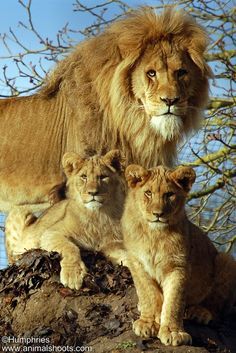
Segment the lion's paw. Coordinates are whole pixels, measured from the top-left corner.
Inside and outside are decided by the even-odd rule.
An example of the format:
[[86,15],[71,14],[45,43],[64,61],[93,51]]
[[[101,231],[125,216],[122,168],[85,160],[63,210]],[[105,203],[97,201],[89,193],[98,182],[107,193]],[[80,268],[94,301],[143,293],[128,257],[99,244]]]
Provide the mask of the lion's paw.
[[73,289],[79,290],[82,286],[83,280],[86,274],[87,273],[86,268],[83,262],[79,262],[73,265],[62,261],[61,264],[60,280],[62,284],[66,287]]
[[159,329],[159,324],[154,321],[150,320],[151,321],[145,320],[140,318],[133,323],[133,330],[136,335],[139,336],[146,338],[153,337],[157,337],[157,336]]
[[190,320],[193,320],[201,324],[207,325],[211,321],[213,320],[213,316],[211,312],[207,309],[201,306],[190,306],[186,311],[186,318]]
[[37,218],[34,214],[30,213],[25,217],[24,225],[27,226],[29,226],[34,223],[37,219]]
[[181,345],[189,345],[192,343],[192,339],[190,335],[186,332],[182,330],[174,330],[176,331],[171,330],[168,326],[162,326],[161,328],[160,326],[158,337],[163,344],[166,345],[178,346]]

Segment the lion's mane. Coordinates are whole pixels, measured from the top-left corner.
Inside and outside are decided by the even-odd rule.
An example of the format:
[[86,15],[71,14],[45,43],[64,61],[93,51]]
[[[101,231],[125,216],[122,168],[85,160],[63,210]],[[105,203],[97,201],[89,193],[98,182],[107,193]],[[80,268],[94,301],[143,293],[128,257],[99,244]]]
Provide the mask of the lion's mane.
[[134,103],[130,79],[130,72],[135,66],[148,44],[164,40],[172,41],[181,48],[185,48],[192,60],[201,71],[202,76],[192,78],[199,83],[190,100],[191,109],[184,127],[183,135],[188,133],[198,125],[202,110],[208,101],[208,79],[211,75],[211,71],[205,61],[204,55],[208,42],[208,38],[204,29],[196,23],[194,19],[181,10],[177,10],[172,7],[166,8],[163,13],[159,15],[149,8],[145,7],[127,14],[125,18],[115,22],[99,36],[88,40],[78,45],[74,52],[63,61],[58,64],[56,68],[48,77],[44,86],[41,90],[40,95],[53,96],[60,90],[72,107],[76,104],[77,100],[83,103],[74,108],[87,115],[89,109],[92,114],[101,115],[102,125],[102,137],[100,141],[103,147],[115,148],[118,144],[124,151],[129,161],[142,163],[147,166],[152,166],[158,163],[171,164],[175,158],[176,146],[178,141],[165,142],[154,132],[150,130],[145,112]]

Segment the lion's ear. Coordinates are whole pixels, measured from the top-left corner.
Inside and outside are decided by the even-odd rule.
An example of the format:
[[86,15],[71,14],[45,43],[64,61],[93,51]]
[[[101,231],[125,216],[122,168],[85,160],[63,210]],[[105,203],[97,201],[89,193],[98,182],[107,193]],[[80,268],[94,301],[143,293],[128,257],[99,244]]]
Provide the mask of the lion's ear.
[[214,75],[210,67],[206,62],[203,55],[205,55],[204,54],[193,48],[194,49],[189,49],[188,51],[191,59],[199,69],[200,69],[204,76],[208,77],[209,78],[213,78],[214,76]]
[[189,34],[189,37],[186,43],[186,47],[189,55],[191,59],[206,77],[213,78],[213,73],[211,69],[207,63],[206,62],[205,58],[205,54],[209,41],[208,35],[207,34],[203,28],[198,25],[196,25],[193,21],[193,25],[191,30]]
[[125,165],[125,159],[124,157],[119,150],[111,150],[102,158],[104,162],[107,166],[112,167],[113,170],[119,172],[119,173],[123,172]]
[[180,166],[170,173],[170,179],[179,187],[187,192],[189,192],[196,178],[196,176],[195,171],[190,167]]
[[150,175],[150,171],[138,165],[130,165],[126,168],[125,173],[125,177],[130,188],[133,188],[139,185],[140,186],[144,184],[146,182]]
[[67,177],[71,175],[73,172],[77,172],[82,166],[84,162],[84,158],[83,160],[77,153],[73,152],[68,152],[66,153],[65,153],[62,159],[62,163],[63,169]]

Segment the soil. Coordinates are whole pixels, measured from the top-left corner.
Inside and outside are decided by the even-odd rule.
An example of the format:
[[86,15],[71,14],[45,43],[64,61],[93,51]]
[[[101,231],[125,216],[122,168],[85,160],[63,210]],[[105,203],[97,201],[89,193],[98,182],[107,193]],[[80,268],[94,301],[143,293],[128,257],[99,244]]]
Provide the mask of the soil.
[[207,327],[185,321],[185,328],[192,336],[194,345],[175,347],[163,346],[157,338],[144,340],[134,335],[132,331],[132,321],[138,317],[137,304],[137,298],[130,274],[127,268],[120,266],[113,266],[100,253],[83,252],[83,259],[89,270],[81,290],[76,291],[65,288],[59,283],[60,259],[57,253],[49,253],[39,250],[34,250],[26,253],[18,262],[4,270],[0,271],[0,336],[8,337],[7,343],[0,343],[0,352],[6,351],[6,347],[13,347],[17,351],[70,352],[121,353],[139,353],[143,352],[168,353],[236,353],[236,311],[222,321],[213,323]]

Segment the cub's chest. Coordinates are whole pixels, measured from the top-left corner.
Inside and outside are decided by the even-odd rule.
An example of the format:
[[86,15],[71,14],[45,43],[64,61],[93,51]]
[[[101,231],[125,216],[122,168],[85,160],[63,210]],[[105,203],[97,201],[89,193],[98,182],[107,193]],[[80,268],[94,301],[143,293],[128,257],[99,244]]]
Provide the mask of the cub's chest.
[[120,239],[121,235],[120,222],[114,220],[105,214],[99,212],[92,215],[90,213],[84,220],[81,228],[88,239],[92,239],[91,240],[97,251],[99,251],[100,247],[103,247],[104,243],[108,242],[112,240]]
[[161,281],[164,263],[165,263],[165,257],[164,255],[158,248],[154,247],[147,246],[147,247],[140,248],[138,252],[137,250],[136,256],[138,260],[142,265],[144,269],[152,278],[157,280],[159,283],[159,279]]
[[153,242],[139,244],[135,253],[136,258],[142,266],[147,273],[161,285],[162,282],[168,272],[173,270],[176,268],[185,268],[187,258],[185,248],[183,247],[181,242],[176,241],[176,239],[170,239],[167,241],[164,239],[158,239],[157,241]]

